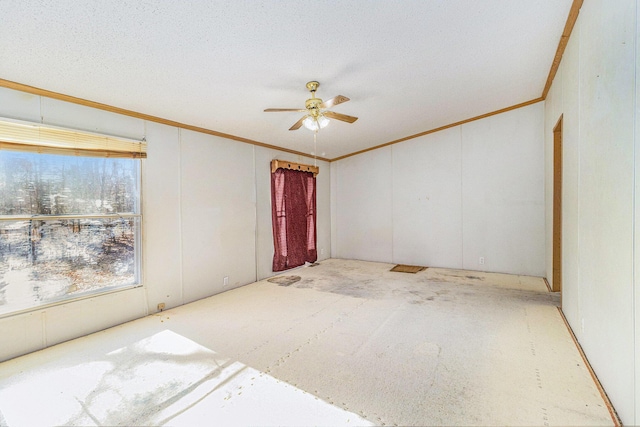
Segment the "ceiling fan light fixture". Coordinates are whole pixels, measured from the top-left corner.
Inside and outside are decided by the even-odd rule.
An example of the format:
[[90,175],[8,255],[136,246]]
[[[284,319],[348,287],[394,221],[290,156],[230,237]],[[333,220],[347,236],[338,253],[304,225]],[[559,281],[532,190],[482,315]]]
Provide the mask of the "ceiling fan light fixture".
[[324,128],[328,125],[330,121],[324,115],[320,115],[316,118],[310,115],[308,115],[303,122],[304,127],[312,131],[316,131],[320,129]]
[[318,124],[320,128],[325,128],[330,122],[324,115],[320,115],[317,120]]
[[304,120],[303,122],[303,126],[308,129],[312,131],[317,131],[319,128],[318,122],[311,116],[307,116]]

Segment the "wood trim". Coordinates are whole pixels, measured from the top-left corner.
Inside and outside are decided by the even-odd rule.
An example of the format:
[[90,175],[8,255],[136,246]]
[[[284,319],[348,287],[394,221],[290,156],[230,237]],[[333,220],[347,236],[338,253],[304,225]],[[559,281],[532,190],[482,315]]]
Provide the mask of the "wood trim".
[[588,370],[605,403],[613,422],[616,427],[621,427],[622,423],[607,394],[590,364],[570,325],[567,320],[561,308],[557,307],[558,311],[568,330],[582,358],[584,363]]
[[391,145],[437,132],[450,128],[458,126],[474,121],[520,108],[543,101],[543,98],[538,98],[491,112],[439,127],[416,134],[395,140],[382,144],[355,152],[331,159],[332,162],[381,148]]
[[319,173],[319,167],[315,166],[292,162],[281,160],[273,159],[271,162],[271,172],[273,173],[279,168],[309,172],[313,173],[313,176],[316,177]]
[[[306,157],[312,157],[311,155],[299,151],[288,149],[249,139],[213,130],[166,119],[100,103],[47,90],[3,79],[0,79],[0,87],[3,87],[63,101],[101,110],[149,121],[219,137],[266,148],[290,153]],[[327,161],[331,160],[317,156],[317,160]]]
[[580,9],[583,4],[583,0],[574,0],[569,13],[566,23],[557,48],[548,77],[541,96],[542,99],[546,99],[547,96],[560,64],[563,55],[569,40],[571,34],[578,17]]
[[549,283],[546,277],[543,277],[544,282],[547,288],[548,292],[553,292]]
[[563,140],[562,136],[563,122],[563,115],[561,115],[553,129],[553,200],[552,207],[553,211],[552,230],[552,290],[559,293],[562,289],[562,214],[563,160]]

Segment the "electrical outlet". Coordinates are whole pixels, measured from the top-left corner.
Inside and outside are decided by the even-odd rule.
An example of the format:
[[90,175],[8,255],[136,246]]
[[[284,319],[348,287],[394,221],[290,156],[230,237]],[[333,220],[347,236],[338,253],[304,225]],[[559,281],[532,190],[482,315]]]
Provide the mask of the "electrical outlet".
[[224,287],[228,286],[229,282],[229,277],[227,276],[226,275],[223,279],[223,287]]
[[163,311],[165,308],[165,303],[158,303],[157,307],[158,311]]
[[483,257],[479,257],[479,263],[480,265],[484,265],[485,263],[485,258]]

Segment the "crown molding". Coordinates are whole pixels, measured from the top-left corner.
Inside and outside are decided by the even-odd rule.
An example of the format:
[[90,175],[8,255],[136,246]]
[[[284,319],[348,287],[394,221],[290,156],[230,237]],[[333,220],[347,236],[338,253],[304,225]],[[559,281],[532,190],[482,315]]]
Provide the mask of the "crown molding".
[[578,17],[580,9],[583,3],[583,0],[574,0],[572,5],[562,34],[554,57],[550,71],[541,96],[545,100],[547,96],[560,64],[563,55],[569,40],[571,34]]
[[381,148],[423,136],[467,123],[485,118],[523,107],[543,101],[543,98],[537,98],[532,100],[521,103],[508,107],[453,123],[429,130],[405,137],[372,147],[355,152],[331,159],[332,162]]
[[[311,155],[298,151],[280,147],[254,140],[213,130],[171,120],[113,106],[72,96],[3,79],[0,79],[0,87],[12,89],[35,95],[42,96],[110,112],[179,128],[193,131],[262,147],[290,153],[310,158],[315,158]],[[329,158],[315,157],[318,160],[330,162]]]

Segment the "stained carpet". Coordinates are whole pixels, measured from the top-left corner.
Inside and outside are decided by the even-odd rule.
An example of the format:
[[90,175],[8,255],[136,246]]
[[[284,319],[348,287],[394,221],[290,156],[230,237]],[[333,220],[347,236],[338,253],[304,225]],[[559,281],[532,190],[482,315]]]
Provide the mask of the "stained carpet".
[[11,426],[42,425],[416,425],[612,425],[612,419],[557,310],[559,296],[548,292],[541,278],[430,268],[417,274],[394,274],[390,264],[328,259],[316,267],[295,270],[300,279],[284,287],[265,280],[0,364],[0,424]]

